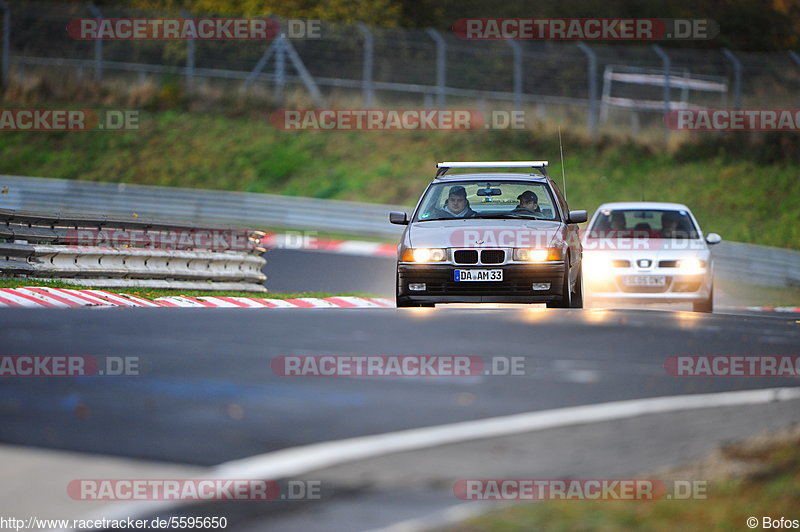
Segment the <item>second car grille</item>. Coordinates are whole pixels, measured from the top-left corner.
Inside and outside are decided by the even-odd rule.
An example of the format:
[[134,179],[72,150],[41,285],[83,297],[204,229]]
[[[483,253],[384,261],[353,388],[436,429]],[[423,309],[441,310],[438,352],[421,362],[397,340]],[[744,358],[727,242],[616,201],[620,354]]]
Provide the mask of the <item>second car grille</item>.
[[502,250],[481,250],[481,262],[484,264],[500,264],[504,262],[505,256],[505,252]]

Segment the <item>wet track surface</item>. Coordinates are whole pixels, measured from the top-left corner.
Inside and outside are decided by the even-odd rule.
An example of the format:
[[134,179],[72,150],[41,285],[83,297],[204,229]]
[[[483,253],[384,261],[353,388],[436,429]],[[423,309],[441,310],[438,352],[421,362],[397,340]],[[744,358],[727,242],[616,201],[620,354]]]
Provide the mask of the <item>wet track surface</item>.
[[[500,310],[450,309],[269,309],[265,310],[157,309],[117,309],[62,310],[0,310],[3,334],[0,355],[42,355],[139,356],[140,375],[119,377],[3,378],[0,388],[0,442],[208,465],[301,444],[521,412],[642,397],[796,385],[792,378],[671,377],[662,365],[672,355],[798,355],[800,328],[794,317],[707,316],[688,312],[518,309]],[[423,377],[283,377],[273,372],[269,362],[281,355],[422,355],[477,355],[487,361],[493,356],[524,356],[525,372],[520,376]]]
[[317,251],[278,249],[267,252],[264,256],[268,261],[263,271],[268,276],[267,285],[269,290],[277,292],[314,292],[321,291],[335,293],[357,292],[377,294],[394,297],[394,289],[396,262],[395,257],[375,256],[356,256]]

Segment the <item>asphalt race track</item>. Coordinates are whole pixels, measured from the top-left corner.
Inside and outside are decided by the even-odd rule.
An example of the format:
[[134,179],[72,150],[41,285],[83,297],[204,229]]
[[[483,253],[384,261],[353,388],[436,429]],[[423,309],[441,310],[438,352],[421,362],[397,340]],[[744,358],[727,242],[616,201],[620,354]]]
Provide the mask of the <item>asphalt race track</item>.
[[[118,309],[50,310],[10,309],[0,312],[4,332],[0,355],[44,355],[139,356],[140,375],[55,378],[5,378],[0,392],[1,442],[208,465],[301,444],[543,409],[645,397],[795,385],[795,378],[673,377],[663,367],[666,358],[675,355],[796,355],[800,339],[800,328],[793,318],[702,315],[689,312],[519,309],[501,310],[446,309],[242,309]],[[280,355],[376,355],[477,355],[489,363],[491,356],[524,356],[523,376],[419,377],[287,377],[274,374],[269,362]]]
[[359,256],[336,254],[321,251],[280,249],[275,249],[266,253],[265,257],[268,261],[263,271],[269,277],[266,284],[271,291],[280,292],[324,292],[337,293],[362,292],[394,297],[394,289],[396,262],[395,257],[375,256]]
[[[107,357],[135,357],[138,370],[133,375],[43,378],[4,377],[0,383],[0,443],[200,466],[208,466],[304,445],[514,414],[635,399],[796,386],[796,377],[675,377],[664,368],[669,357],[684,355],[798,355],[800,322],[794,314],[712,314],[650,309],[547,309],[542,305],[501,307],[471,305],[416,309],[218,309],[170,308],[0,309],[0,355],[84,355],[101,362]],[[796,418],[797,401],[782,404],[712,409],[572,427],[413,451],[317,470],[294,478],[324,480],[323,504],[275,501],[267,504],[209,503],[152,511],[147,507],[125,509],[140,516],[223,515],[230,519],[230,530],[372,530],[446,511],[459,503],[447,487],[482,464],[485,478],[520,475],[520,459],[528,476],[598,478],[631,475],[701,455],[724,441],[783,427]],[[394,258],[276,249],[267,253],[267,285],[273,292],[361,292],[393,297]],[[278,357],[305,355],[422,355],[479,357],[487,369],[517,357],[519,374],[422,377],[283,376],[272,368]],[[547,461],[530,461],[530,455],[546,453]]]

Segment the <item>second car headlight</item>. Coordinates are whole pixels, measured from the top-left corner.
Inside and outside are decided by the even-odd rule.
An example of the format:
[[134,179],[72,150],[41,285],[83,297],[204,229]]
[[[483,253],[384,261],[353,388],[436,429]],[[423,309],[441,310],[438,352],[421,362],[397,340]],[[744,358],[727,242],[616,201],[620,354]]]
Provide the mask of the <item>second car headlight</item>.
[[694,258],[688,258],[686,259],[682,259],[677,262],[677,266],[680,270],[680,271],[685,273],[702,271],[705,267],[705,262],[701,260]]
[[446,250],[439,248],[409,248],[404,251],[402,257],[402,261],[407,262],[441,262],[446,260]]

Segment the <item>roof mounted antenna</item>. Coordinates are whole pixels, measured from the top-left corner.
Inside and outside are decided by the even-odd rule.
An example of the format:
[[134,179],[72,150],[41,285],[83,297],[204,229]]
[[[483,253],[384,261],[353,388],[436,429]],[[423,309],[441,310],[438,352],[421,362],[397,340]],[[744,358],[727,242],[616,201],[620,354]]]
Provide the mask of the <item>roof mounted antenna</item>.
[[565,172],[563,149],[561,134],[560,125],[558,128],[559,145],[560,149],[561,165],[562,175],[564,199],[568,198],[567,197],[566,185]]

